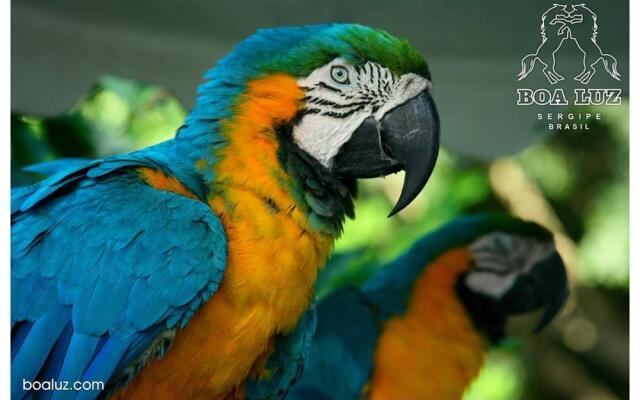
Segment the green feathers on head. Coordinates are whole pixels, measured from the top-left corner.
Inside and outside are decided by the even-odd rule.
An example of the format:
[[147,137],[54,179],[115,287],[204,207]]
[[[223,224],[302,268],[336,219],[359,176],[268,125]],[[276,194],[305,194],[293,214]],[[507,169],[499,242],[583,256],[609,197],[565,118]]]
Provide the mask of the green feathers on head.
[[285,72],[297,77],[303,77],[308,75],[314,70],[336,58],[341,57],[356,65],[369,61],[374,62],[386,67],[399,76],[408,73],[413,73],[431,80],[427,63],[420,53],[410,45],[408,41],[395,37],[384,31],[356,24],[327,24],[302,27],[259,30],[253,38],[271,40],[274,46],[280,47],[284,45],[286,49],[276,52],[283,55],[266,60],[261,67],[262,71],[268,73]]
[[385,31],[366,27],[359,25],[354,25],[348,30],[349,34],[344,36],[342,39],[351,45],[357,56],[354,62],[370,61],[378,63],[385,66],[398,75],[402,75],[408,73],[414,73],[430,80],[431,78],[427,63],[420,53],[416,49],[411,46],[407,40],[398,38],[391,35]]

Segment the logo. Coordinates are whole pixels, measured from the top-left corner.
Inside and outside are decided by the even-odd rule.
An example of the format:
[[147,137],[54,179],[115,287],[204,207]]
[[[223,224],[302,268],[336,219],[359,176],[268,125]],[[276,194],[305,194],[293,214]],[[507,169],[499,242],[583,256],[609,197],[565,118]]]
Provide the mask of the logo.
[[[516,88],[516,105],[527,106],[536,110],[535,119],[545,125],[550,132],[589,132],[592,123],[603,119],[604,110],[599,106],[617,106],[622,104],[622,88],[586,88],[598,70],[607,72],[613,79],[620,81],[621,76],[618,71],[617,59],[610,54],[605,53],[597,43],[598,27],[596,14],[584,4],[571,5],[561,4],[554,4],[542,14],[540,29],[541,42],[535,52],[524,56],[521,61],[521,70],[517,77],[517,81],[523,81],[538,65],[550,84],[555,85],[566,79],[556,69],[556,54],[563,45],[573,46],[579,63],[575,69],[580,71],[573,79],[576,85],[571,92],[565,92],[566,85],[572,81],[567,81],[561,87],[549,88],[541,87]],[[564,107],[558,109],[548,107]]]
[[596,14],[584,4],[573,5],[555,4],[543,13],[541,19],[540,32],[542,41],[535,53],[529,54],[522,58],[521,65],[521,71],[517,76],[519,81],[525,79],[534,69],[538,61],[542,66],[542,71],[550,84],[556,84],[565,78],[555,70],[556,65],[555,54],[567,41],[573,42],[582,53],[582,71],[573,79],[585,85],[589,83],[596,72],[596,66],[602,64],[603,68],[613,78],[619,81],[621,76],[617,70],[617,59],[610,54],[604,53],[597,42],[598,27]]

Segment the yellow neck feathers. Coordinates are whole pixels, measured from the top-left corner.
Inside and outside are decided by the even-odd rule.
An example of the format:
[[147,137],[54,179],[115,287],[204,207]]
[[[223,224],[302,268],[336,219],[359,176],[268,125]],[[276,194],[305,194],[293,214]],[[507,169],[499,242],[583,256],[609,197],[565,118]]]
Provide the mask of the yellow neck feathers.
[[290,179],[282,168],[277,158],[279,144],[273,127],[293,119],[301,107],[304,96],[304,92],[293,78],[287,75],[273,75],[248,83],[246,93],[241,95],[235,106],[234,117],[221,123],[221,131],[228,143],[218,154],[220,160],[215,167],[216,182],[217,188],[212,195],[211,204],[215,210],[226,214],[233,211],[233,207],[241,201],[228,190],[235,187],[242,192],[249,192],[272,205],[273,211],[285,211],[301,226],[306,227],[306,217],[300,212],[283,184]]

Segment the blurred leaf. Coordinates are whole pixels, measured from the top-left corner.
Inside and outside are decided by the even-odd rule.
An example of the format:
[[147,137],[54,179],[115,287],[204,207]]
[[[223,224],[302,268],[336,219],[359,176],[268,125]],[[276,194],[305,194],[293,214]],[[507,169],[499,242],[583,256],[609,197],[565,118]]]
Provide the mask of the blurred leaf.
[[46,140],[43,138],[41,126],[39,121],[12,114],[11,117],[11,186],[18,186],[25,185],[33,182],[34,176],[21,170],[22,167],[36,163],[53,157],[53,152]]
[[499,348],[490,351],[486,358],[486,363],[477,378],[464,395],[463,400],[518,400],[522,395],[522,390],[525,378],[525,373],[526,369],[521,360],[514,352]]
[[587,231],[580,244],[578,254],[581,268],[579,277],[589,283],[596,283],[609,286],[628,286],[629,272],[629,219],[628,186],[624,183],[616,182],[605,188],[599,198],[594,200],[592,208],[586,218]]
[[129,151],[155,144],[173,137],[186,116],[186,112],[180,103],[163,88],[113,76],[106,76],[101,78],[89,94],[67,112],[57,116],[42,118],[12,114],[12,185],[24,185],[42,177],[20,171],[21,167],[52,159],[73,157],[88,158],[95,158]]
[[351,276],[350,271],[358,270],[356,266],[367,262],[363,260],[365,253],[365,249],[358,249],[347,252],[339,253],[333,253],[325,266],[319,271],[315,286],[315,294],[318,299],[321,299],[332,291],[347,285],[357,285],[359,283],[355,277]]
[[59,116],[50,118],[42,119],[41,124],[44,134],[44,139],[48,144],[57,157],[74,157],[87,158],[95,156],[95,148],[92,138],[92,132],[91,128],[86,120],[76,113],[69,113]]

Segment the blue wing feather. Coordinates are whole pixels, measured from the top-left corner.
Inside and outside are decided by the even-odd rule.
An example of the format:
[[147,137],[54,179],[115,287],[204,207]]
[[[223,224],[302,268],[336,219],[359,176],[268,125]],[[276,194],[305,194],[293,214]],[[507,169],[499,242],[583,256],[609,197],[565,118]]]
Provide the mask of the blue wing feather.
[[[42,381],[49,381],[57,377],[62,367],[70,340],[73,334],[73,327],[70,321],[65,327],[59,336],[54,347],[48,356],[45,364],[35,380]],[[43,393],[45,398],[50,398],[53,393]]]
[[[218,289],[226,263],[226,238],[220,222],[205,203],[173,193],[157,190],[142,182],[129,168],[142,165],[158,168],[160,164],[150,156],[133,154],[100,161],[75,161],[43,167],[51,176],[37,184],[17,190],[12,198],[12,320],[14,338],[12,345],[12,398],[22,398],[28,394],[21,390],[21,380],[40,377],[74,380],[84,377],[108,380],[123,379],[122,371],[143,354],[159,335],[186,324],[192,313]],[[99,394],[88,392],[82,398],[94,398]],[[165,352],[165,346],[153,351]],[[139,365],[127,372],[139,370]]]
[[[100,347],[100,351],[96,355],[88,368],[86,368],[81,380],[87,382],[108,382],[116,371],[118,366],[128,350],[129,352],[132,336],[124,339],[110,338],[105,341],[104,345]],[[99,395],[99,391],[83,391],[78,394],[77,399],[91,399],[95,398]]]
[[[80,379],[84,370],[88,365],[92,356],[96,350],[101,337],[89,334],[83,334],[75,332],[71,337],[61,369],[56,379],[60,381],[74,382]],[[69,393],[58,392],[53,394],[53,399],[60,398],[69,397]]]
[[281,335],[276,338],[275,349],[267,362],[266,368],[270,371],[270,378],[250,380],[245,384],[246,392],[245,396],[247,400],[280,400],[286,398],[290,389],[301,377],[305,361],[311,348],[311,344],[316,327],[317,317],[315,304],[312,304],[299,321],[295,330],[287,335]]
[[62,158],[64,159],[59,159],[47,161],[21,168],[25,171],[49,176],[62,171],[74,169],[77,169],[89,164],[92,160],[81,158]]
[[19,348],[14,350],[15,356],[12,362],[11,375],[12,373],[12,398],[18,398],[18,394],[22,392],[22,380],[33,381],[46,361],[47,357],[69,320],[69,315],[62,310],[62,307],[58,306],[50,309],[36,320]]

